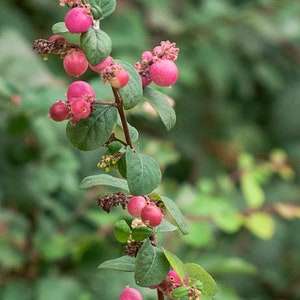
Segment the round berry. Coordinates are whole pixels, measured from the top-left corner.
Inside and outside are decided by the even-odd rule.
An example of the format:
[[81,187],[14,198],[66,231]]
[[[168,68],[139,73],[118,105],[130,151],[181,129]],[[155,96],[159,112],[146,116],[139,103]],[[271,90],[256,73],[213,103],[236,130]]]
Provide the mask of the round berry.
[[74,100],[81,99],[85,100],[90,103],[92,103],[94,102],[95,94],[94,90],[91,85],[84,81],[75,81],[69,85],[66,96],[69,102],[71,102]]
[[92,25],[93,20],[91,16],[87,11],[87,10],[81,7],[75,7],[70,10],[66,15],[64,20],[66,26],[70,33],[83,33],[87,31]]
[[110,80],[109,78],[109,83],[110,83],[112,87],[117,88],[121,88],[125,86],[126,86],[129,81],[129,75],[127,71],[123,68],[120,68],[120,69],[116,71],[115,76],[112,76]]
[[142,196],[133,196],[129,201],[127,207],[127,209],[130,215],[134,217],[139,217],[141,216],[141,212],[144,207],[145,207],[146,203],[147,203],[145,198]]
[[153,202],[151,202],[148,204],[142,209],[141,214],[141,218],[144,223],[148,226],[153,227],[157,226],[161,223],[163,216],[160,208],[156,206]]
[[119,300],[143,300],[143,298],[141,294],[138,290],[135,289],[130,287],[126,287],[125,290],[124,288],[120,294]]
[[69,107],[66,102],[62,101],[63,100],[58,100],[58,101],[51,105],[50,109],[49,110],[49,117],[53,119],[54,121],[58,121],[59,122],[64,120],[68,118],[69,114]]
[[176,65],[172,60],[166,59],[160,59],[156,61],[155,61],[150,67],[149,71],[151,78],[156,85],[166,87],[171,86],[177,81],[178,77],[178,70]]
[[78,77],[85,73],[88,67],[88,61],[87,61],[83,51],[74,49],[71,49],[66,55],[64,58],[63,63],[64,68],[67,73],[71,76]]
[[99,73],[105,69],[107,67],[111,65],[112,61],[112,57],[110,56],[108,56],[108,57],[98,64],[93,66],[91,64],[90,67],[94,72],[98,72]]
[[79,99],[72,102],[71,103],[71,112],[74,117],[79,118],[81,119],[86,118],[90,115],[91,110],[90,103],[82,99]]
[[[167,280],[173,283],[174,284],[179,286],[183,284],[180,278],[177,273],[174,269],[173,269],[169,271],[167,276]],[[184,284],[187,284],[189,281],[189,277],[187,274],[184,281]]]

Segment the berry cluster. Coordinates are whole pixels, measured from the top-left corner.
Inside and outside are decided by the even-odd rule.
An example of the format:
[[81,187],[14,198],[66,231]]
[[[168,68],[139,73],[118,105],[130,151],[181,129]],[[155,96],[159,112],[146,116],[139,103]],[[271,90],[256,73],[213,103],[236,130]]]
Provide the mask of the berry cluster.
[[144,87],[149,85],[152,82],[159,86],[166,87],[172,86],[176,82],[178,78],[178,70],[176,65],[174,61],[177,59],[179,48],[176,48],[176,44],[169,41],[162,41],[159,46],[154,47],[152,51],[145,51],[142,53],[142,57],[141,61],[136,63],[135,67],[141,77],[142,83]]
[[138,222],[138,220],[134,220],[134,224],[138,226],[142,226],[155,227],[159,225],[162,222],[163,216],[161,209],[152,201],[146,200],[145,197],[141,196],[133,196],[129,201],[127,206],[127,210],[130,215],[136,218],[140,218],[142,222]]
[[56,121],[62,121],[68,119],[74,124],[82,119],[86,118],[90,115],[92,108],[92,104],[94,101],[95,93],[91,85],[84,81],[76,81],[68,86],[66,97],[67,99],[66,101],[60,100],[56,101],[49,109],[49,117]]

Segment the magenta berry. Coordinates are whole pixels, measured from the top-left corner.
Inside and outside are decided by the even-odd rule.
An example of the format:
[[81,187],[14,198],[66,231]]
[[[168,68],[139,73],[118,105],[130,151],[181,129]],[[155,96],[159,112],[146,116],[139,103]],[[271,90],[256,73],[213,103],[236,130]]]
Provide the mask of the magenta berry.
[[80,119],[85,118],[89,116],[91,111],[90,103],[82,99],[79,99],[72,102],[71,103],[71,112],[74,117]]
[[82,99],[90,103],[92,103],[94,102],[95,94],[94,90],[91,85],[84,81],[75,81],[69,85],[66,96],[68,101],[71,102],[77,99]]
[[85,32],[91,27],[93,20],[91,16],[88,12],[86,8],[78,7],[74,7],[76,8],[73,8],[66,14],[65,19],[65,24],[70,33],[83,33]]
[[147,226],[152,227],[158,226],[161,223],[163,216],[160,208],[156,206],[153,202],[151,202],[148,204],[142,209],[141,214],[141,218],[142,220]]
[[58,101],[51,105],[50,109],[49,110],[49,117],[53,119],[54,121],[58,121],[59,122],[64,120],[68,118],[69,114],[69,107],[66,102],[62,101],[63,100],[58,100]]
[[121,88],[125,86],[126,86],[129,81],[129,75],[127,71],[123,68],[121,68],[115,72],[115,76],[111,77],[111,79],[109,79],[109,83],[110,83],[112,87],[117,88]]
[[[180,286],[183,285],[182,281],[181,280],[176,271],[172,269],[172,270],[169,271],[167,276],[167,280],[171,282],[176,285]],[[189,277],[187,274],[184,281],[184,284],[186,284],[189,282]]]
[[128,212],[131,216],[135,217],[139,217],[141,216],[141,212],[144,207],[145,207],[146,203],[147,203],[145,198],[142,196],[133,196],[129,201],[127,207]]
[[135,289],[130,287],[126,287],[125,290],[124,288],[120,294],[119,300],[143,300],[143,298],[141,294],[138,290]]
[[112,62],[112,58],[113,57],[109,56],[108,57],[98,64],[93,66],[91,64],[90,67],[94,72],[98,72],[99,73],[105,69],[105,68],[110,66]]
[[177,81],[178,77],[178,70],[176,65],[172,60],[166,59],[159,59],[156,61],[151,65],[149,70],[151,78],[156,85],[166,87],[171,86]]
[[84,54],[82,50],[71,49],[66,55],[64,58],[63,63],[64,68],[67,73],[71,76],[78,77],[85,73],[89,65]]

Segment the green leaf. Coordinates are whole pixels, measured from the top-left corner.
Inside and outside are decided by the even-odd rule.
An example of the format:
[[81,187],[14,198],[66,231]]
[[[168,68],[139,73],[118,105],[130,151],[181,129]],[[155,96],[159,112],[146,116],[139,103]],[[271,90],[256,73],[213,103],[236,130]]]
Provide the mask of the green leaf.
[[93,110],[89,117],[81,120],[75,124],[68,122],[66,129],[67,135],[72,144],[77,148],[85,151],[94,150],[98,148],[104,144],[110,136],[115,125],[117,120],[117,109],[109,105],[95,105]]
[[[159,200],[161,200],[163,203],[166,209],[178,227],[181,232],[185,235],[189,233],[189,228],[187,223],[183,215],[178,207],[174,201],[164,196],[161,196]],[[151,195],[150,198],[151,200]]]
[[269,214],[265,213],[257,212],[259,213],[254,213],[249,216],[246,217],[244,223],[245,227],[257,236],[263,239],[269,239],[273,236],[275,228],[275,224],[274,220]]
[[132,239],[136,241],[142,241],[147,238],[153,235],[153,229],[148,227],[144,227],[144,226],[142,227],[137,227],[132,229]]
[[114,61],[118,63],[129,73],[130,79],[127,85],[122,88],[118,89],[118,91],[123,101],[124,107],[125,111],[126,110],[130,109],[136,106],[142,99],[143,92],[141,80],[140,76],[132,65],[124,61],[116,60]]
[[123,190],[128,191],[128,187],[127,182],[125,179],[114,177],[110,175],[106,174],[101,174],[97,175],[93,175],[85,177],[81,182],[79,186],[79,188],[84,189],[90,188],[96,186],[103,185],[108,186],[112,186]]
[[136,258],[135,271],[134,277],[137,284],[143,287],[147,287],[161,283],[165,278],[169,270],[169,263],[161,249],[157,247],[153,246],[148,239],[139,250]]
[[126,170],[127,181],[130,193],[134,195],[140,195],[147,194],[151,192],[160,185],[161,177],[161,172],[158,163],[154,159],[147,155],[135,153],[128,147],[126,153],[126,166],[127,172]]
[[102,263],[97,267],[100,269],[105,269],[121,271],[128,272],[134,272],[135,268],[135,258],[127,255],[126,256],[122,256],[118,258],[110,260],[108,260]]
[[200,266],[194,263],[187,263],[186,265],[185,263],[185,268],[190,278],[190,279],[197,280],[201,281],[203,285],[203,291],[207,294],[212,296],[216,294],[217,290],[217,287],[215,282],[213,278]]
[[101,8],[102,12],[101,20],[102,19],[103,19],[110,15],[115,9],[116,7],[116,0],[89,0],[89,4],[93,7],[97,7],[97,6]]
[[[139,134],[137,130],[137,129],[127,122],[127,125],[129,130],[129,134],[132,142],[134,142],[138,140]],[[123,128],[121,120],[118,114],[118,118],[117,123],[121,128]]]
[[168,221],[167,221],[164,217],[162,221],[156,228],[156,232],[168,232],[178,230],[178,228],[179,227],[175,226]]
[[130,227],[125,220],[119,220],[115,223],[114,230],[114,234],[116,238],[119,242],[124,243],[128,241],[131,233],[131,231]]
[[112,42],[110,37],[103,31],[99,29],[91,28],[86,32],[81,34],[80,39],[80,43],[81,47],[83,50],[87,59],[91,65],[96,65],[103,61],[106,57],[110,55],[112,48]]
[[150,87],[145,87],[144,90],[143,94],[144,100],[148,102],[153,108],[156,111],[167,130],[169,130],[175,125],[176,121],[176,115],[174,110],[171,106],[168,101],[168,97],[164,94]]
[[187,273],[185,269],[185,267],[182,261],[175,255],[167,250],[163,248],[162,249],[163,251],[172,268],[174,269],[180,278],[181,282],[183,283],[185,280]]
[[244,195],[246,199],[248,204],[251,208],[255,208],[259,207],[264,203],[265,199],[265,195],[263,190],[252,172],[247,172],[242,176],[241,181],[241,188]]
[[61,35],[67,40],[72,43],[79,44],[80,42],[80,34],[73,34],[69,32],[64,22],[57,22],[59,23],[55,23],[52,27],[52,33],[55,34]]

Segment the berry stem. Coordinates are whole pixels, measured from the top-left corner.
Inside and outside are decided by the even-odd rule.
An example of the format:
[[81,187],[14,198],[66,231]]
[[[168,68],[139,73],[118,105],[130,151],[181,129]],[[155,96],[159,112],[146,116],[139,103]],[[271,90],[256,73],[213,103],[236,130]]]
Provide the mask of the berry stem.
[[116,106],[118,110],[120,117],[124,133],[127,145],[133,150],[134,150],[129,132],[128,126],[122,100],[119,94],[118,93],[117,88],[112,87],[112,90],[114,95]]
[[164,296],[162,292],[161,291],[157,289],[157,294],[158,300],[164,300]]

